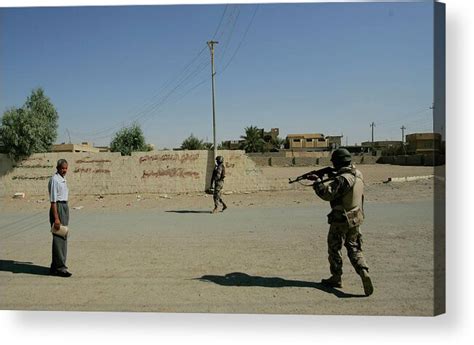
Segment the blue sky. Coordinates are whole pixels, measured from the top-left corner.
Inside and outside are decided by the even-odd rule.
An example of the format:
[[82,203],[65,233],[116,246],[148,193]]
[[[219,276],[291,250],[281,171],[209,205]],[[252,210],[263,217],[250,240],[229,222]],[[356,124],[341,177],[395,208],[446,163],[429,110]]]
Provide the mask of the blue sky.
[[326,135],[344,135],[343,141],[353,144],[371,139],[370,122],[375,122],[375,140],[401,140],[401,125],[407,127],[406,133],[432,130],[432,116],[429,108],[433,101],[433,3],[427,1],[416,3],[348,3],[144,6],[28,8],[0,8],[0,111],[22,105],[33,88],[41,86],[59,111],[59,142],[68,141],[67,128],[73,142],[91,141],[98,145],[107,145],[116,130],[136,120],[141,124],[148,142],[159,148],[177,147],[190,133],[212,142],[212,126],[210,54],[205,42],[213,38],[220,42],[216,47],[216,95],[217,141],[238,139],[246,127],[252,125],[267,129],[278,126],[282,138],[291,133],[322,133]]

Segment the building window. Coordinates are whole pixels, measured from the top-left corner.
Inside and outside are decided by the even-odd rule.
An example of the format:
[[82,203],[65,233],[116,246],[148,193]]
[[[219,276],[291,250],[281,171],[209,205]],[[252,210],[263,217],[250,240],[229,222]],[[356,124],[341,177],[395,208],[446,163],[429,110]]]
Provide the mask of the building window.
[[306,139],[306,142],[313,142],[313,139]]
[[293,142],[295,142],[299,143],[300,141],[300,139],[293,139]]

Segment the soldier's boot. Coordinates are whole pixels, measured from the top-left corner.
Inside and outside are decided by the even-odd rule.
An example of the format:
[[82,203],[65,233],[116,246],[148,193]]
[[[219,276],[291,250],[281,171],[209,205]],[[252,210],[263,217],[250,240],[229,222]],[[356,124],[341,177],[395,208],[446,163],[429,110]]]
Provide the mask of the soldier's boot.
[[213,214],[217,212],[218,210],[218,208],[216,207],[210,212]]
[[224,203],[223,202],[222,212],[227,209],[227,205]]
[[367,269],[361,269],[360,273],[359,274],[361,278],[364,290],[366,296],[370,296],[373,292],[374,290],[372,282]]
[[337,275],[332,275],[330,278],[326,279],[322,279],[321,282],[322,284],[330,287],[341,288],[342,288],[342,277]]

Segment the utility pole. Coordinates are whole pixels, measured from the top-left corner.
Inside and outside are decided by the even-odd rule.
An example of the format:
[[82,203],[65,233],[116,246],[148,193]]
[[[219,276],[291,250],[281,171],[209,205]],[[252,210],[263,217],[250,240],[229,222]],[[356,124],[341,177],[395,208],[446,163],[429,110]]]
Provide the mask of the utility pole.
[[370,126],[372,129],[372,137],[371,141],[372,145],[372,150],[374,147],[374,130],[375,124],[373,121],[370,125]]
[[401,128],[400,128],[402,131],[402,146],[404,154],[406,154],[405,139],[405,137],[404,132],[406,128],[403,124]]
[[433,102],[431,106],[430,105],[429,109],[432,110],[432,117],[433,121],[432,130],[434,132],[435,116],[435,103]]
[[215,75],[214,58],[214,45],[219,43],[216,41],[211,41],[213,40],[206,42],[209,47],[211,54],[211,65],[212,73],[211,71],[212,81],[212,100],[213,122],[213,149],[214,161],[216,158],[217,154],[216,133],[215,109],[215,92],[214,79]]
[[71,144],[71,138],[70,133],[68,129],[66,129],[67,135],[68,133],[69,140],[69,144]]

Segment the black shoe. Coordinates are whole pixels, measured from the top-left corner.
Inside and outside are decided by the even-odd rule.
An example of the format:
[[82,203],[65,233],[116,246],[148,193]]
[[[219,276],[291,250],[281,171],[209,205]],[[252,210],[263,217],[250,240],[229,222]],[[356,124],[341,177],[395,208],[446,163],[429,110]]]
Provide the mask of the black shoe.
[[71,273],[66,270],[63,271],[59,270],[58,272],[57,270],[57,275],[61,277],[68,277],[72,276],[72,273]]
[[222,212],[227,209],[227,206],[224,204],[222,208],[222,211],[220,212]]
[[332,275],[330,278],[321,280],[321,283],[326,286],[336,288],[343,288],[341,276],[338,276]]
[[67,277],[73,276],[72,275],[72,273],[71,273],[66,270],[58,270],[50,269],[50,274],[54,276]]

